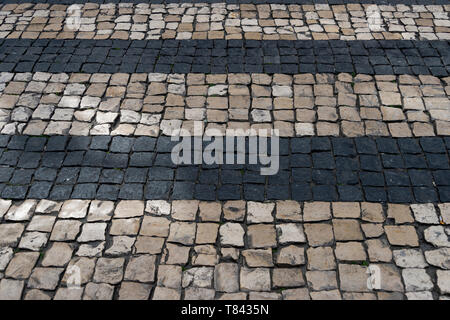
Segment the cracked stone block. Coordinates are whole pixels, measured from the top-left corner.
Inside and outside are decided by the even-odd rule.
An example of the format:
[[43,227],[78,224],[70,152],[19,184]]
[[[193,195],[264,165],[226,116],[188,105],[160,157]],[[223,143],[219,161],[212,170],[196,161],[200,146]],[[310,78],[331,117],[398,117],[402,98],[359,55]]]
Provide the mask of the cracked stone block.
[[190,287],[207,288],[211,288],[212,286],[214,274],[214,268],[208,267],[196,267],[184,271],[182,278],[182,287],[185,288]]
[[13,258],[10,262],[5,272],[5,276],[16,279],[24,279],[28,278],[39,257],[39,252],[20,252],[15,254]]

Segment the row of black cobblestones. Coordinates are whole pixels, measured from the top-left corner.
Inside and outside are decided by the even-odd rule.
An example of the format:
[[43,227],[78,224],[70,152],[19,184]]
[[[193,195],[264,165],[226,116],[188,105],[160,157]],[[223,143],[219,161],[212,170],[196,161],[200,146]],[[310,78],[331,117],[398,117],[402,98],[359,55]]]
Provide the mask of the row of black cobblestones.
[[371,74],[407,74],[445,76],[450,75],[450,41],[369,40],[354,41],[332,40],[263,40],[105,40],[51,40],[5,39],[0,41],[0,72],[65,72],[108,73],[123,72],[130,73],[139,72],[182,73],[286,73],[290,74],[305,73],[337,73],[341,72]]
[[24,199],[29,198],[63,200],[72,198],[113,200],[120,199],[179,199],[220,200],[241,199],[257,201],[291,199],[302,201],[314,200],[321,201],[385,201],[402,203],[450,201],[450,168],[449,163],[450,137],[408,138],[332,138],[324,137],[280,139],[280,171],[272,176],[260,176],[260,165],[240,164],[206,165],[175,165],[171,160],[171,150],[176,143],[167,138],[105,136],[83,137],[55,136],[47,137],[5,136],[0,137],[0,198]]

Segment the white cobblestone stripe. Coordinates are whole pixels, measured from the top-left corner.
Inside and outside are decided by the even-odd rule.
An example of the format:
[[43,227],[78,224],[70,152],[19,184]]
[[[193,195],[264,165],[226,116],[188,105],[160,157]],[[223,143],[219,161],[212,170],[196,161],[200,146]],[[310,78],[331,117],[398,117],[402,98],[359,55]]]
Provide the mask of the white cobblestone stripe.
[[45,39],[187,39],[223,39],[288,40],[304,39],[325,40],[331,39],[354,40],[384,39],[391,40],[450,40],[449,5],[378,5],[350,3],[345,5],[331,5],[325,4],[305,5],[263,4],[189,3],[173,4],[123,3],[117,4],[111,3],[103,4],[87,3],[74,5],[42,4],[7,4],[0,7],[0,38]]
[[147,136],[171,135],[176,129],[185,129],[192,133],[195,121],[202,121],[204,129],[215,128],[225,133],[226,129],[278,129],[281,136],[373,136],[414,137],[444,135],[450,135],[450,78],[439,78],[431,76],[378,76],[342,74],[302,74],[296,75],[274,74],[208,74],[55,74],[38,72],[34,73],[0,73],[0,129],[2,134],[51,135],[124,135]]
[[301,203],[293,201],[259,202],[232,201],[222,202],[177,201],[167,202],[163,200],[114,202],[110,201],[67,200],[62,202],[29,200],[17,202],[0,198],[0,299],[249,299],[450,299],[450,203],[406,205],[357,202],[309,202]]

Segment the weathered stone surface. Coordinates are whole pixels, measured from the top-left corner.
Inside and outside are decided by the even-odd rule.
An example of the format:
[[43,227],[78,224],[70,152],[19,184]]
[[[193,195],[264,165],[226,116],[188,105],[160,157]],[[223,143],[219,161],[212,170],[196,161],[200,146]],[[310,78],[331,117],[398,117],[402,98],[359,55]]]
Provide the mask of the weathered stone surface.
[[217,291],[230,293],[239,291],[239,268],[237,264],[233,263],[221,263],[216,266],[214,272],[214,287]]
[[358,220],[350,219],[333,219],[333,227],[335,239],[338,241],[359,240],[363,240],[363,234],[362,234]]
[[325,202],[321,202],[315,201],[317,202],[308,202],[304,204],[303,215],[303,220],[306,222],[315,221],[319,221],[331,219],[331,214],[330,203]]
[[57,286],[59,282],[59,278],[64,269],[62,268],[44,268],[37,267],[33,271],[28,281],[28,287],[33,288],[47,290],[54,290]]
[[124,279],[127,280],[143,282],[153,282],[155,277],[155,272],[156,266],[155,264],[156,260],[156,256],[152,255],[140,255],[142,256],[132,257],[128,263],[126,268],[125,275]]
[[88,207],[89,207],[90,201],[86,200],[79,200],[75,199],[73,200],[69,200],[64,202],[58,216],[60,218],[66,219],[73,218],[77,219],[78,218],[83,218],[86,216]]
[[295,245],[289,245],[289,246],[281,248],[277,253],[277,261],[276,261],[278,265],[301,265],[305,264],[305,251],[303,247],[293,246]]
[[252,225],[248,226],[247,231],[247,236],[249,244],[251,248],[257,248],[274,247],[277,245],[276,238],[276,233],[274,225],[260,224],[256,225]]
[[70,244],[64,243],[55,242],[51,246],[45,253],[44,258],[42,261],[42,266],[47,267],[60,267],[64,266],[69,262],[71,258],[73,253],[73,249]]
[[449,270],[450,268],[450,248],[438,248],[440,249],[425,251],[425,258],[428,263],[432,265],[440,268]]
[[211,288],[212,286],[214,274],[214,268],[208,267],[196,267],[187,270],[183,272],[182,283],[182,288],[190,287]]
[[306,276],[307,282],[309,287],[316,291],[338,289],[337,283],[336,272],[334,271],[307,271]]
[[368,250],[369,260],[372,262],[390,262],[392,259],[392,252],[387,242],[387,241],[380,239],[371,239],[366,241],[366,243]]
[[113,296],[114,291],[114,287],[108,284],[102,283],[97,283],[89,282],[85,287],[83,298],[83,300],[111,300]]
[[99,222],[100,223],[87,223],[82,226],[82,230],[80,235],[77,240],[79,242],[102,241],[105,240],[105,234],[107,226],[107,225],[108,224]]
[[240,271],[240,286],[241,290],[250,291],[269,291],[271,287],[270,273],[269,269],[265,268],[248,268],[242,267]]
[[219,232],[220,236],[220,241],[222,245],[228,245],[240,247],[244,246],[244,236],[245,232],[241,224],[228,222],[220,226]]
[[242,256],[244,257],[246,264],[250,267],[271,267],[273,266],[272,257],[272,251],[269,247],[268,249],[255,249],[243,250],[242,252]]
[[290,200],[285,200],[281,201],[277,201],[276,204],[276,220],[297,221],[302,221],[302,213],[300,205],[298,202]]
[[424,237],[426,241],[438,247],[450,247],[450,243],[448,234],[443,226],[432,226],[424,230]]
[[328,223],[315,223],[311,224],[307,223],[302,226],[304,226],[309,245],[314,247],[317,246],[330,245],[334,241],[334,237],[332,225]]
[[337,242],[336,245],[335,253],[336,257],[338,260],[347,261],[365,261],[367,256],[365,250],[363,246],[360,242]]
[[250,223],[258,223],[273,222],[274,220],[272,213],[275,207],[274,203],[262,203],[249,201],[247,204],[247,222]]
[[406,226],[400,225],[402,226],[396,226],[388,225],[384,227],[386,234],[390,244],[392,245],[407,246],[417,247],[419,245],[418,238],[416,231],[414,226]]
[[315,248],[307,248],[307,255],[308,260],[307,269],[310,270],[317,270],[321,271],[326,270],[332,270],[336,268],[336,264],[334,255],[332,247],[319,247]]
[[306,242],[306,238],[303,231],[303,227],[301,224],[288,223],[284,224],[277,224],[276,228],[278,240],[279,244],[296,243],[302,243]]
[[29,277],[39,257],[39,252],[20,252],[15,254],[13,258],[10,262],[5,272],[5,276],[16,279],[25,279]]
[[196,223],[180,222],[174,222],[170,224],[170,230],[168,240],[172,242],[175,242],[187,245],[193,244],[194,243],[196,228]]
[[20,300],[24,286],[24,281],[18,280],[7,279],[4,279],[0,280],[0,300]]
[[405,285],[406,291],[424,291],[432,289],[434,285],[433,284],[430,276],[426,273],[425,269],[408,268],[402,270],[402,275]]
[[181,292],[178,290],[168,288],[164,287],[159,287],[159,286],[154,289],[154,291],[152,299],[155,300],[180,300],[181,296]]
[[11,223],[7,224],[0,224],[0,247],[7,246],[16,246],[24,230],[24,225],[20,223]]
[[272,272],[272,287],[296,287],[303,286],[305,283],[304,277],[301,268],[274,268]]
[[412,249],[402,249],[398,250],[394,250],[393,253],[394,260],[397,266],[404,268],[424,268],[429,265],[426,262],[422,252],[420,250]]
[[437,279],[437,284],[441,293],[444,294],[449,294],[450,292],[450,271],[446,270],[438,270],[436,271]]
[[116,284],[122,281],[123,275],[124,258],[99,258],[95,269],[94,278],[93,278],[95,282],[100,282],[112,284]]
[[148,300],[151,290],[151,286],[147,284],[146,284],[131,282],[124,281],[123,283],[122,281],[119,291],[119,300]]
[[121,200],[117,205],[114,212],[114,218],[130,218],[135,217],[142,216],[144,212],[144,203],[143,201],[133,200]]
[[412,210],[416,221],[426,224],[439,224],[439,221],[434,205],[430,203],[426,204],[412,204],[411,207]]
[[179,266],[171,265],[159,265],[158,270],[157,285],[163,287],[177,289],[181,288],[182,270],[183,269]]
[[12,205],[7,213],[6,212],[5,218],[6,220],[17,221],[25,221],[30,220],[31,217],[37,204],[37,200],[25,200],[24,202],[18,205]]
[[140,232],[141,235],[150,236],[163,237],[167,237],[169,233],[170,220],[164,217],[159,217],[145,216],[143,219],[141,227]]

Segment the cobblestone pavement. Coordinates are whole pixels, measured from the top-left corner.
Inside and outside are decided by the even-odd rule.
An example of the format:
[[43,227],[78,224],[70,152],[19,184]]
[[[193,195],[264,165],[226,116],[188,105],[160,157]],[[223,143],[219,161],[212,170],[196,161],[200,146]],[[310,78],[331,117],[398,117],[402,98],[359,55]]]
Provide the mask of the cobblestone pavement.
[[301,136],[365,136],[419,137],[450,134],[450,77],[442,78],[423,75],[378,76],[342,74],[301,74],[297,75],[275,74],[220,74],[216,75],[192,74],[57,74],[39,73],[0,73],[0,129],[3,134],[53,135],[58,134],[83,135],[124,135],[149,136],[170,135],[177,129],[185,129],[193,133],[194,121],[206,121],[205,129],[214,128],[225,133],[226,129],[278,129],[282,137]]
[[241,199],[259,201],[292,199],[302,201],[312,200],[331,201],[386,201],[398,203],[450,202],[450,168],[449,161],[450,139],[435,137],[394,139],[390,138],[333,138],[325,137],[280,139],[279,171],[273,175],[265,176],[260,174],[261,163],[249,164],[250,156],[245,154],[246,164],[237,164],[238,156],[234,154],[235,164],[175,165],[171,159],[171,152],[177,143],[167,137],[154,138],[146,137],[133,138],[120,136],[74,137],[61,136],[43,137],[17,136],[0,136],[0,190],[2,198],[19,199],[43,199],[64,200],[72,198],[108,200],[126,199],[229,200]]
[[[0,245],[0,299],[149,299],[383,299],[448,299],[450,292],[450,203],[409,205],[349,202],[310,202],[300,203],[295,201],[259,202],[231,201],[223,202],[175,201],[102,201],[70,200],[62,202],[27,200],[21,203],[0,199]],[[381,281],[375,291],[367,288],[367,274],[373,270],[379,273]],[[70,286],[76,272],[81,286]]]
[[[101,4],[91,4],[75,6],[40,4],[33,6],[11,4],[0,7],[0,38],[47,39],[137,39],[218,39],[285,40],[308,39],[320,40],[337,39],[345,40],[396,39],[405,39],[450,40],[450,21],[448,17],[449,5],[440,6],[408,5],[365,5],[354,4],[329,6],[328,4],[305,5],[263,4],[258,5],[217,3],[209,5],[204,3],[182,4]],[[74,23],[74,14],[80,17],[79,23]]]
[[448,77],[450,70],[450,41],[440,40],[349,40],[199,40],[76,40],[32,39],[0,39],[0,72],[52,72],[115,73],[119,72],[130,73],[209,73],[221,74],[232,73],[285,73],[289,74],[308,73],[353,73],[385,75],[394,74],[434,75],[440,77]]
[[[155,1],[129,0],[3,0],[0,5],[0,299],[380,299],[450,299],[450,6],[447,0],[257,0]],[[243,151],[218,148],[234,163],[176,165],[170,155],[177,143],[169,137],[180,129],[197,136],[213,129],[222,135],[235,128],[243,135],[253,134],[253,129],[276,129],[280,132],[277,174],[261,176],[262,162],[249,163],[255,151],[248,136]],[[190,137],[194,149],[203,151],[210,142]]]

